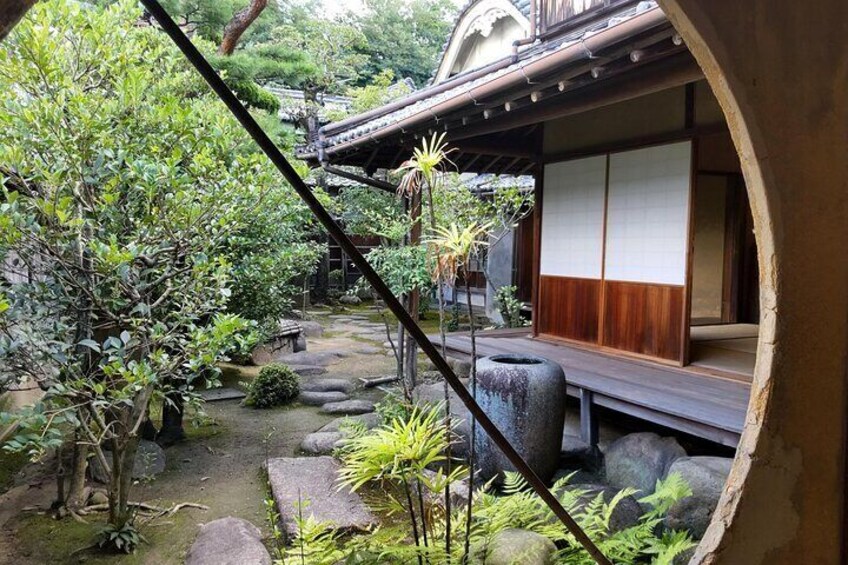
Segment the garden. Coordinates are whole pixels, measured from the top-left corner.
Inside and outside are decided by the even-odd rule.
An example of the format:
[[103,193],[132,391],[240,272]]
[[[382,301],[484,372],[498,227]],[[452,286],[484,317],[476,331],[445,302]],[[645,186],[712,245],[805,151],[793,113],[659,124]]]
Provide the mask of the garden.
[[[131,2],[82,4],[63,0],[38,4],[0,46],[0,228],[0,553],[16,563],[298,563],[302,564],[591,563],[595,561],[546,503],[502,457],[459,398],[364,279],[350,285],[331,272],[332,290],[324,296],[312,291],[327,253],[327,238],[306,207],[147,14]],[[445,355],[448,333],[469,334],[473,354],[448,362],[479,403],[494,402],[491,360],[477,360],[474,337],[482,328],[524,326],[527,322],[513,286],[495,288],[497,314],[490,319],[472,305],[472,280],[477,268],[486,276],[486,256],[533,208],[533,193],[507,184],[485,197],[472,191],[451,165],[453,150],[439,134],[420,141],[399,170],[385,172],[396,192],[350,185],[332,194],[316,182],[314,192],[350,234],[379,241],[366,258]],[[395,73],[423,82],[438,50],[452,3],[417,0],[407,13],[382,0],[370,0],[368,16],[344,20],[316,19],[305,2],[294,2],[277,13],[258,13],[246,23],[231,2],[175,2],[167,7],[285,154],[320,121],[323,95],[345,93],[358,113],[409,92],[392,84]],[[551,441],[517,446],[589,539],[614,563],[679,563],[690,553],[710,517],[691,520],[693,499],[707,496],[713,507],[727,471],[687,467],[687,452],[673,439],[608,427],[603,434],[604,463],[590,446],[571,444],[576,424],[557,365],[547,400],[504,417],[499,423]],[[402,58],[380,31],[388,27],[424,34]],[[262,84],[296,86],[303,102],[285,108]],[[294,128],[278,119],[281,110],[293,118]],[[315,174],[293,159],[301,177]]]

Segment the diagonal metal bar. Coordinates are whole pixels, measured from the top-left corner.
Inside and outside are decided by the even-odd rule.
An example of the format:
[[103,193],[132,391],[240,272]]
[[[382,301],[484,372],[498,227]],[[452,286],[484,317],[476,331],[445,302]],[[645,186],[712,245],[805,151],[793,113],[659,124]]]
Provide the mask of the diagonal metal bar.
[[612,565],[564,508],[558,500],[483,411],[435,347],[340,227],[316,198],[274,143],[266,134],[190,40],[170,17],[157,0],[140,0],[144,6],[174,42],[290,184],[337,243],[351,259],[393,313],[444,377],[471,414],[527,482],[549,507],[577,540],[599,565]]

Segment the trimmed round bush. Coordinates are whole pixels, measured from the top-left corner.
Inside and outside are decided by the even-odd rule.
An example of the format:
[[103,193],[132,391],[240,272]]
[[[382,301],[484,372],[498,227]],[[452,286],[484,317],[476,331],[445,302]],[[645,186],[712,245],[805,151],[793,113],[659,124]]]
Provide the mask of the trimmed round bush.
[[269,408],[286,404],[298,396],[299,392],[299,377],[287,365],[275,363],[263,367],[256,378],[252,382],[245,400],[245,404],[257,408]]

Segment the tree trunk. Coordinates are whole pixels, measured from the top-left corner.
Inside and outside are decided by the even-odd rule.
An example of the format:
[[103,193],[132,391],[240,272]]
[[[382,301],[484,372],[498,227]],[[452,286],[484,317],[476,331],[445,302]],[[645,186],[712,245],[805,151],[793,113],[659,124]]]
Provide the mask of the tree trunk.
[[183,423],[184,405],[182,395],[178,393],[169,393],[163,403],[162,416],[162,424],[156,438],[158,443],[163,446],[169,446],[185,439],[185,433]]
[[36,0],[0,0],[0,42],[4,39],[12,29],[36,2]]
[[84,439],[80,430],[75,433],[71,467],[70,480],[68,486],[65,502],[66,507],[71,510],[75,510],[83,507],[86,503],[85,496],[86,472],[88,465],[87,459],[89,451],[88,445],[84,443]]
[[[326,251],[320,258],[317,265],[315,283],[311,291],[311,298],[313,303],[327,303],[329,287],[329,248],[327,245]],[[322,234],[319,240],[322,243],[327,244],[327,236]]]
[[222,41],[218,50],[218,55],[231,55],[234,51],[238,42],[243,34],[248,28],[260,15],[267,5],[267,0],[250,0],[249,6],[235,13],[231,20],[227,23],[224,29]]
[[118,530],[133,519],[133,513],[129,505],[129,494],[132,484],[132,473],[139,440],[134,436],[130,436],[124,444],[119,446],[119,442],[114,442],[112,453],[112,470],[109,494],[109,523]]

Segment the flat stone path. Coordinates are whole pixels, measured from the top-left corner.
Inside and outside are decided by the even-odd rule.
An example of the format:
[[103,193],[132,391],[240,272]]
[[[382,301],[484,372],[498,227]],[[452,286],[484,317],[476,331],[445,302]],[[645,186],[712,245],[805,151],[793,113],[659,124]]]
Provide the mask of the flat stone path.
[[345,531],[367,531],[376,525],[375,517],[357,494],[352,492],[346,487],[339,489],[338,476],[340,465],[336,460],[328,456],[319,457],[277,458],[268,460],[268,476],[274,498],[287,534],[292,537],[297,534],[296,518],[300,507],[304,518],[311,516],[315,521],[331,523],[334,529]]
[[200,397],[207,402],[242,399],[246,397],[245,392],[234,388],[224,387],[225,388],[220,388],[204,390],[199,393]]

